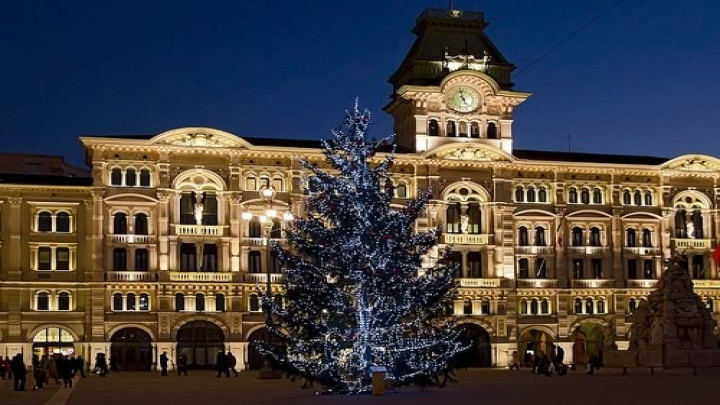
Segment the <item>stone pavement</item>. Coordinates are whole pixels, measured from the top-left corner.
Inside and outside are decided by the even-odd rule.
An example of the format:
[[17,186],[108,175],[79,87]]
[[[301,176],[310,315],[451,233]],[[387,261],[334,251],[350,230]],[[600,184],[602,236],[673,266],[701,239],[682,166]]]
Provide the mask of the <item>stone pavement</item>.
[[720,398],[720,371],[707,372],[694,376],[689,371],[657,372],[651,376],[644,370],[634,370],[627,376],[604,369],[600,375],[589,376],[576,372],[562,378],[533,375],[526,370],[513,372],[505,370],[471,370],[458,372],[459,383],[444,389],[425,392],[413,389],[390,392],[381,397],[365,396],[329,396],[315,395],[313,389],[301,389],[301,383],[287,380],[258,380],[256,372],[243,372],[239,378],[214,378],[214,373],[207,371],[193,371],[189,377],[161,377],[155,373],[123,373],[110,375],[105,378],[94,377],[81,380],[69,399],[69,405],[104,404],[156,405],[205,404],[317,404],[364,403],[397,405],[406,404],[518,404],[523,402],[532,405],[581,403],[585,405],[646,404],[659,405],[668,404],[709,403]]
[[13,380],[7,379],[0,379],[0,404],[5,405],[38,405],[43,404],[49,400],[58,390],[60,385],[52,384],[40,390],[32,390],[32,386],[34,385],[34,381],[28,373],[29,380],[28,378],[25,392],[17,392],[13,391]]

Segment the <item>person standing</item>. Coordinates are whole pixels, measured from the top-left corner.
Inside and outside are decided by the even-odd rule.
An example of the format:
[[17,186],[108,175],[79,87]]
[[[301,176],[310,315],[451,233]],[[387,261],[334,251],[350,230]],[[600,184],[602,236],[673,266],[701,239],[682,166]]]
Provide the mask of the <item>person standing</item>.
[[60,367],[59,368],[59,372],[63,381],[63,388],[72,388],[73,372],[73,365],[71,361],[68,356],[64,356],[66,357],[61,357]]
[[519,371],[519,356],[517,351],[514,351],[513,350],[511,363],[510,370],[512,370],[514,369]]
[[13,374],[14,384],[14,391],[25,391],[26,379],[26,372],[27,374],[26,366],[23,359],[22,354],[18,353],[13,358],[11,361],[11,365],[10,367]]
[[4,361],[2,361],[3,365],[4,375],[3,373],[3,378],[11,379],[12,377],[11,359],[7,356],[6,356]]
[[107,364],[106,360],[105,355],[104,353],[98,353],[96,356],[96,367],[99,371],[100,375],[100,377],[105,377],[107,372]]
[[229,378],[229,371],[228,366],[227,357],[223,349],[217,353],[216,362],[217,374],[216,378],[220,378],[223,373]]
[[177,360],[178,367],[177,372],[178,377],[179,375],[183,374],[188,377],[187,362],[187,357],[185,353],[181,353]]
[[234,355],[229,351],[227,353],[227,359],[229,370],[233,373],[235,377],[238,377],[239,375],[236,369],[236,365],[237,361]]
[[159,361],[160,359],[161,372],[161,376],[168,376],[167,370],[168,366],[168,358],[167,353],[165,350],[160,356]]
[[81,354],[75,359],[76,365],[76,369],[79,371],[82,378],[86,378],[85,372],[84,370],[85,366],[85,362]]

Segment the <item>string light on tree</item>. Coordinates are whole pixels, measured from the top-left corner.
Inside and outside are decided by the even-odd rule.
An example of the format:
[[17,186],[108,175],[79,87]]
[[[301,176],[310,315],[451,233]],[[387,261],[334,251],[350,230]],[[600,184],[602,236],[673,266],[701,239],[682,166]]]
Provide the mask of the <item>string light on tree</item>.
[[[348,112],[342,128],[332,131],[332,139],[323,141],[323,152],[333,170],[332,174],[307,161],[302,164],[311,174],[307,180],[309,191],[305,215],[294,220],[287,233],[290,249],[273,246],[284,266],[286,301],[281,307],[268,295],[263,295],[263,303],[271,312],[266,327],[284,346],[256,342],[262,352],[271,355],[275,366],[289,375],[320,383],[333,392],[361,393],[369,390],[371,365],[381,365],[387,368],[389,381],[396,386],[412,384],[441,387],[451,376],[450,358],[466,348],[460,343],[454,319],[446,314],[457,289],[452,277],[455,269],[444,250],[433,266],[422,268],[422,259],[437,243],[441,232],[440,228],[421,233],[414,232],[415,220],[423,214],[430,192],[420,192],[418,199],[409,201],[402,209],[390,208],[394,190],[391,179],[394,146],[389,138],[374,143],[366,139],[370,118],[368,110],[361,110],[357,104]],[[388,151],[389,155],[382,159],[372,157],[379,151]]]

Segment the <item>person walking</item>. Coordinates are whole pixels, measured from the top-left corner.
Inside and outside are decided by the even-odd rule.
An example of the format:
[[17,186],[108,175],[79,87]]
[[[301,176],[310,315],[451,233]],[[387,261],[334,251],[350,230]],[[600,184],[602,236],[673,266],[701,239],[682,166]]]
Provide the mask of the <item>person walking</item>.
[[160,355],[159,362],[160,360],[161,372],[161,376],[168,376],[167,370],[168,366],[168,359],[167,352],[165,351]]
[[178,367],[177,372],[178,377],[179,375],[183,374],[188,377],[187,362],[187,357],[185,353],[181,353],[177,360]]
[[513,370],[514,369],[519,371],[519,356],[517,351],[513,351],[512,354],[510,369],[511,370]]
[[100,377],[105,377],[107,373],[107,364],[106,360],[105,355],[104,353],[98,353],[96,356],[96,367],[100,373]]
[[25,391],[26,379],[26,372],[27,374],[26,366],[24,362],[22,354],[18,353],[12,358],[10,367],[13,377],[14,382],[13,386],[15,391]]
[[2,361],[3,365],[3,372],[4,370],[3,378],[11,379],[12,378],[12,374],[11,359],[7,356],[6,356],[4,361]]
[[222,373],[229,377],[229,372],[227,358],[226,353],[222,350],[217,353],[216,362],[217,374],[216,378],[220,378]]
[[82,378],[86,378],[85,371],[84,372],[85,366],[85,362],[81,354],[75,359],[76,365],[76,369],[79,371]]
[[60,362],[59,373],[63,382],[63,388],[72,388],[73,376],[73,365],[68,356],[63,356],[65,357],[61,357]]
[[235,377],[236,377],[240,376],[236,369],[236,365],[237,361],[234,355],[229,351],[227,353],[227,359],[229,370],[233,373]]

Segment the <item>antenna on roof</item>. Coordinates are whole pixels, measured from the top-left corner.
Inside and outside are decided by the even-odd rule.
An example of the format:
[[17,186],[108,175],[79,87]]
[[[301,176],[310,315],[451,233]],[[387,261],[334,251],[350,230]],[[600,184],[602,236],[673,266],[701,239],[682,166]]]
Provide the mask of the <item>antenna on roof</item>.
[[572,138],[571,134],[568,134],[567,136],[568,152],[572,152],[572,148],[571,139]]

